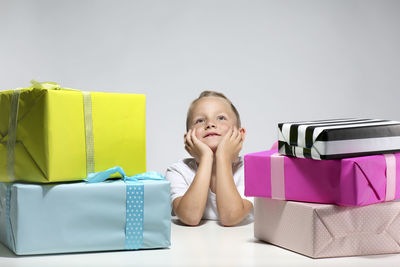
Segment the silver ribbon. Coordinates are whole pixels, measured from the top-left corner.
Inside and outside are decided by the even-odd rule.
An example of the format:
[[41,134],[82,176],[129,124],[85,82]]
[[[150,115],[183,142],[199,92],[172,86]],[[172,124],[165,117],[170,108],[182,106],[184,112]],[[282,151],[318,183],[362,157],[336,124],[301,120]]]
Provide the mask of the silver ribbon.
[[15,148],[16,140],[17,124],[19,104],[19,100],[21,89],[15,89],[11,97],[10,109],[9,124],[8,128],[7,151],[7,176],[10,181],[15,181],[15,173],[14,169],[15,159]]
[[86,148],[86,156],[87,174],[96,172],[95,171],[94,148],[93,126],[92,113],[92,101],[90,92],[83,91],[84,117],[85,128]]

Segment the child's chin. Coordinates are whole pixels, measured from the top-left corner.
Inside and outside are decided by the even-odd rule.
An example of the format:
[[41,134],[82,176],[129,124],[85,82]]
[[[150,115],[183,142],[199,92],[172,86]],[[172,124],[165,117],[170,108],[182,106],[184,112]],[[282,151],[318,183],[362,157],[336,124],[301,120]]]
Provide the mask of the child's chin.
[[211,150],[215,153],[218,147],[218,144],[207,144]]

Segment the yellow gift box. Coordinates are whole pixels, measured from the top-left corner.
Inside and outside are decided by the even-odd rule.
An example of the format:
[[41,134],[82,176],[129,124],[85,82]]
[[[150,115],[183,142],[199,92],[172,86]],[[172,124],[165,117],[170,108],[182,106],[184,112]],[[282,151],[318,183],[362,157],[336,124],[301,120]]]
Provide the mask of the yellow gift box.
[[146,172],[145,123],[145,94],[134,94],[87,92],[66,88],[61,88],[57,83],[39,83],[32,80],[32,87],[0,92],[0,182],[21,181],[43,183],[80,180],[85,179],[88,173],[102,171],[117,166],[121,166],[128,176]]

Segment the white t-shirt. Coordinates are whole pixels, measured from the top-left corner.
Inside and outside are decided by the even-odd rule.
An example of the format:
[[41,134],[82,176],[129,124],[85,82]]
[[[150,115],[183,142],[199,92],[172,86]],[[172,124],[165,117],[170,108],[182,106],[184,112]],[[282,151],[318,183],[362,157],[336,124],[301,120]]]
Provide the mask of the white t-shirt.
[[[197,170],[198,166],[194,158],[186,158],[174,164],[167,169],[166,174],[166,178],[171,184],[171,203],[178,197],[180,197],[184,195],[193,181]],[[234,182],[239,193],[241,197],[250,201],[253,203],[253,198],[249,198],[244,196],[244,168],[243,159],[239,157],[239,159],[233,166],[233,174]],[[218,214],[216,200],[216,194],[209,189],[208,193],[208,197],[206,207],[202,219],[218,220]],[[246,219],[253,219],[252,211]]]

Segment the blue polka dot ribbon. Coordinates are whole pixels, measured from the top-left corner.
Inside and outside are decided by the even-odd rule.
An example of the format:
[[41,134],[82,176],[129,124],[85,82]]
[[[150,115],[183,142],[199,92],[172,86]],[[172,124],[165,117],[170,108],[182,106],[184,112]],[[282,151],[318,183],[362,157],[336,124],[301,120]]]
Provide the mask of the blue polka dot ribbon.
[[127,181],[126,202],[126,216],[125,239],[125,249],[138,249],[142,247],[143,237],[143,231],[144,209],[144,185],[140,182],[135,182]]
[[147,172],[129,177],[125,175],[125,173],[121,167],[115,167],[105,171],[94,173],[90,173],[85,181],[92,183],[102,182],[108,179],[113,173],[119,173],[123,178],[126,185],[126,214],[125,237],[125,249],[138,249],[142,247],[143,239],[144,206],[144,185],[142,180],[164,180],[165,178],[160,174],[156,172]]

